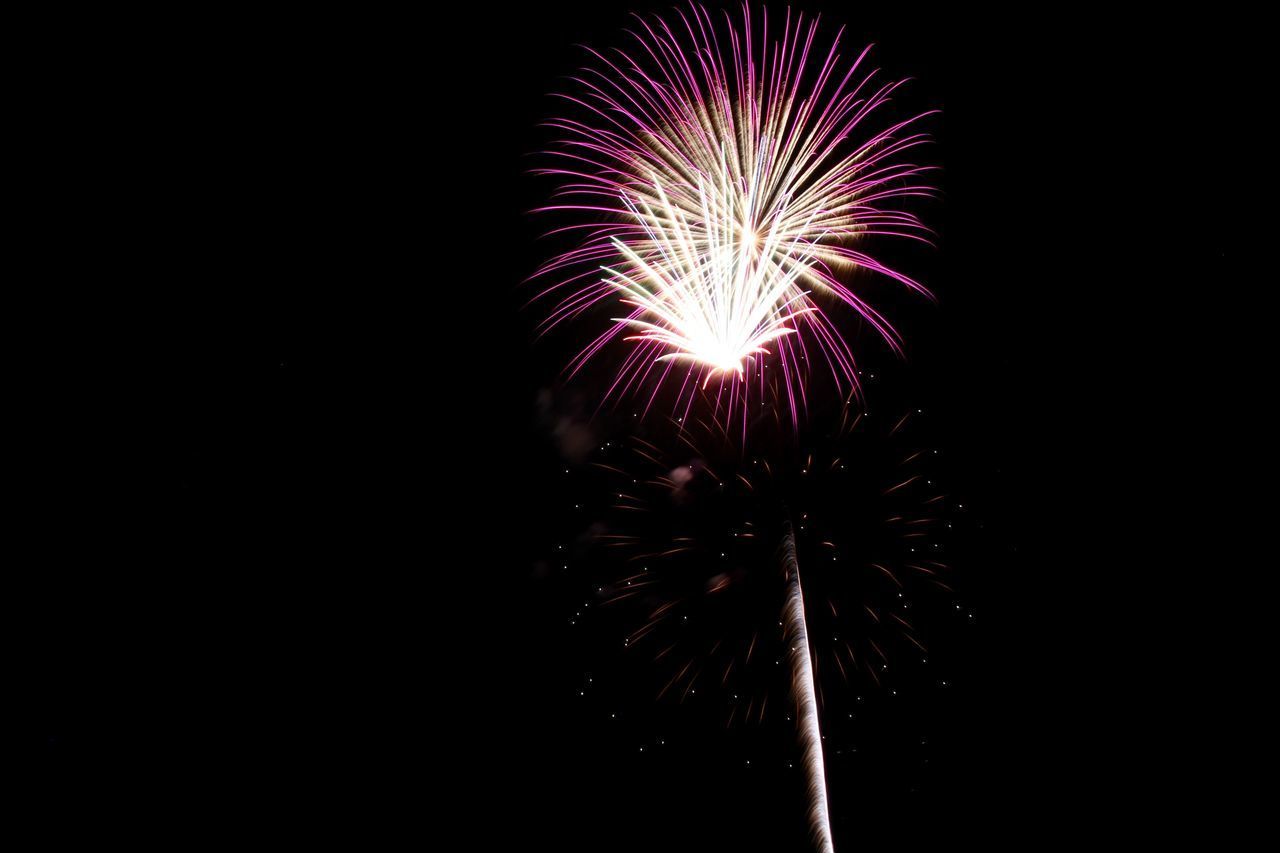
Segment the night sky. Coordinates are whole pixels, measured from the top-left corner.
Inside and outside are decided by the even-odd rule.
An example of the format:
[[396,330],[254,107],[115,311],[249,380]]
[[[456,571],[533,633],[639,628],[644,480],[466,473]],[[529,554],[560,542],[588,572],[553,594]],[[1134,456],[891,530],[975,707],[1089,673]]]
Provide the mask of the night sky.
[[[526,277],[561,244],[538,237],[551,223],[526,212],[544,202],[552,184],[529,174],[555,106],[547,97],[582,61],[577,44],[614,45],[634,6],[541,4],[523,9],[472,6],[412,20],[286,17],[177,23],[153,62],[129,63],[137,114],[157,123],[146,152],[161,173],[131,316],[146,333],[113,336],[97,353],[128,349],[128,368],[89,353],[68,358],[77,415],[57,423],[59,484],[41,486],[34,505],[75,511],[75,533],[49,521],[37,609],[44,776],[58,827],[87,823],[113,792],[130,791],[114,820],[139,820],[176,843],[215,835],[275,838],[391,835],[434,849],[669,850],[807,850],[804,802],[785,687],[754,678],[778,709],[754,726],[728,726],[724,696],[656,697],[666,679],[620,642],[634,626],[626,613],[582,612],[607,565],[580,538],[606,515],[603,484],[587,464],[630,440],[629,408],[591,419],[600,389],[559,376],[573,336],[536,340]],[[891,652],[891,677],[825,681],[831,809],[837,850],[944,843],[1038,848],[1131,812],[1130,794],[1178,762],[1150,721],[1181,702],[1170,686],[1201,652],[1175,643],[1179,663],[1152,661],[1182,617],[1164,595],[1189,593],[1183,569],[1160,576],[1150,534],[1114,545],[1151,516],[1149,429],[1132,421],[1178,392],[1150,377],[1148,335],[1165,326],[1140,300],[1217,265],[1224,249],[1212,224],[1187,241],[1173,277],[1155,257],[1175,213],[1147,192],[1170,88],[1184,105],[1212,81],[1215,28],[1207,24],[1184,60],[1140,49],[1155,23],[1110,21],[1069,10],[1032,21],[1012,12],[932,15],[891,5],[808,3],[892,75],[915,78],[894,114],[929,108],[941,199],[914,207],[939,233],[938,248],[885,244],[883,254],[939,294],[937,305],[885,286],[876,297],[908,341],[902,360],[864,333],[856,340],[868,406],[880,429],[911,412],[913,433],[891,447],[939,450],[929,470],[948,492],[950,592],[920,593],[917,611],[930,653]],[[850,500],[849,519],[868,509],[833,480],[815,487],[814,500]],[[581,428],[586,446],[565,449],[563,427]],[[141,252],[142,241],[116,244],[113,259]],[[724,625],[695,628],[695,647]],[[1189,131],[1208,136],[1202,111]]]

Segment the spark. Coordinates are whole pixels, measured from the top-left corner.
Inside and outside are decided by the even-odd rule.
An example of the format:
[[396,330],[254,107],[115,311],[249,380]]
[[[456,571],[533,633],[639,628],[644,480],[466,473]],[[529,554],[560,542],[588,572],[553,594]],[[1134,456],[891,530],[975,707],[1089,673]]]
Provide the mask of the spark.
[[782,559],[788,578],[788,595],[785,607],[785,617],[792,675],[792,686],[797,708],[799,736],[808,782],[810,831],[819,853],[833,853],[827,802],[826,779],[815,693],[811,651],[809,646],[804,604],[795,544],[794,534],[788,529],[782,543]]
[[[605,266],[606,282],[623,294],[622,302],[638,310],[613,322],[635,329],[636,333],[625,340],[658,344],[664,351],[655,361],[685,360],[703,367],[703,388],[720,372],[736,372],[740,380],[745,378],[744,363],[758,355],[770,355],[769,344],[796,331],[792,322],[815,308],[804,305],[808,294],[793,287],[803,267],[798,263],[780,274],[771,259],[781,239],[774,230],[757,249],[759,238],[738,241],[726,220],[723,231],[713,231],[702,246],[683,213],[668,201],[659,182],[653,186],[665,209],[665,228],[651,225],[656,216],[646,207],[643,217],[628,199],[627,204],[644,224],[659,257],[653,262],[616,237],[613,244],[634,272],[628,273]],[[715,222],[715,214],[707,208],[706,195],[702,194],[703,222]]]

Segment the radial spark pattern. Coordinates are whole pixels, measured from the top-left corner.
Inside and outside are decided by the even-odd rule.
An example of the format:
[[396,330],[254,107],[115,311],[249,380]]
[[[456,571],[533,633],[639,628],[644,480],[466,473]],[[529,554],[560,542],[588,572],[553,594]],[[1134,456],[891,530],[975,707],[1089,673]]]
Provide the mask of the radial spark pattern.
[[[926,140],[909,129],[921,116],[893,123],[880,117],[900,82],[882,82],[864,65],[869,47],[849,63],[841,52],[840,33],[829,45],[819,46],[818,23],[787,12],[780,27],[744,6],[741,16],[720,19],[694,4],[668,20],[637,18],[632,48],[604,53],[592,51],[593,64],[574,78],[581,91],[564,95],[574,114],[549,122],[560,134],[556,167],[539,170],[561,179],[556,202],[543,210],[570,211],[580,219],[562,230],[585,235],[578,246],[545,264],[536,275],[556,279],[542,294],[554,299],[545,327],[586,315],[613,320],[569,365],[573,374],[621,337],[631,342],[607,397],[647,390],[646,412],[661,388],[674,383],[677,412],[709,389],[719,417],[729,416],[777,390],[795,421],[805,404],[805,387],[815,370],[830,374],[841,387],[857,387],[853,353],[829,308],[843,303],[897,350],[901,339],[887,320],[859,294],[865,269],[925,294],[923,286],[868,255],[866,242],[884,236],[926,240],[927,231],[913,213],[897,207],[904,199],[932,192],[918,178],[926,168],[902,161],[903,154]],[[596,311],[602,303],[626,306],[621,315]],[[771,370],[780,371],[782,382],[765,380]]]

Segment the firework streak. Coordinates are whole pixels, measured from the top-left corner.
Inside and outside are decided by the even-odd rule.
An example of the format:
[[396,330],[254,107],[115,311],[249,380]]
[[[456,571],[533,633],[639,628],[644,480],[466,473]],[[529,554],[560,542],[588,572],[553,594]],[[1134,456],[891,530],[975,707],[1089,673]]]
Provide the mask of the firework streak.
[[803,761],[808,777],[810,831],[819,853],[833,853],[827,802],[825,772],[803,597],[794,536],[789,523],[781,545],[783,566],[786,572],[788,593],[784,614],[792,675],[792,683],[797,709],[797,721]]

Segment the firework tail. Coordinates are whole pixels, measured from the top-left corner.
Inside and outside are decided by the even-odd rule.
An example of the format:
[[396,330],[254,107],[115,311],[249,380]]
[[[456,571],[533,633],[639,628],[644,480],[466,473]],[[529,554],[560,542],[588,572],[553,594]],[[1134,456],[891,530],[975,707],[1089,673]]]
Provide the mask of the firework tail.
[[807,780],[810,830],[817,850],[821,853],[833,853],[827,802],[825,771],[804,605],[793,529],[788,521],[780,548],[782,564],[787,576],[787,597],[784,615],[792,676],[792,684],[797,710],[798,733]]

